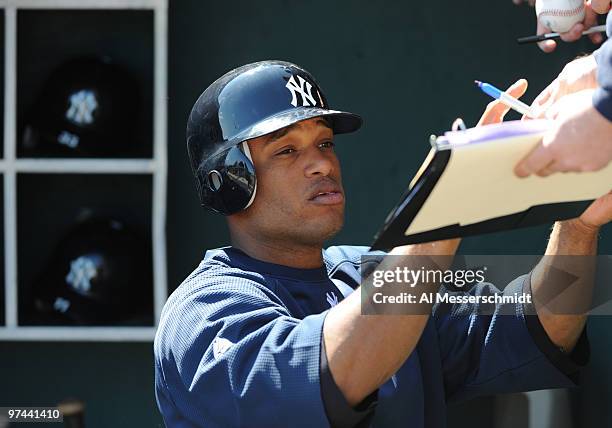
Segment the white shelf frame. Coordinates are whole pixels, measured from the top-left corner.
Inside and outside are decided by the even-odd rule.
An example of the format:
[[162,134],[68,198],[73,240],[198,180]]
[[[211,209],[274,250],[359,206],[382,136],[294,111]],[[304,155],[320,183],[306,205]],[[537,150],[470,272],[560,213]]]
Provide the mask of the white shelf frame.
[[16,173],[56,173],[60,174],[69,173],[92,174],[152,174],[159,170],[158,162],[152,159],[94,159],[90,158],[74,159],[33,159],[20,158],[12,161],[12,165],[3,159],[0,159],[0,174],[7,171],[13,171]]
[[[146,9],[158,11],[167,10],[167,2],[163,0],[0,0],[0,8],[7,9],[78,9],[137,9],[141,10]],[[164,12],[165,16],[168,13]]]
[[138,342],[150,342],[155,335],[156,327],[69,327],[21,326],[14,328],[4,328],[0,329],[0,340],[7,341],[54,341],[105,342],[123,342],[127,341]]
[[[4,9],[5,21],[4,138],[4,156],[0,161],[0,174],[3,178],[4,191],[5,311],[5,325],[0,327],[0,340],[27,341],[152,341],[167,294],[166,238],[165,234],[167,182],[167,43],[168,0],[0,0],[0,9]],[[148,174],[152,176],[153,184],[152,218],[153,272],[154,326],[142,327],[86,327],[18,326],[17,229],[17,173]],[[50,10],[55,9],[129,9],[152,10],[154,14],[154,74],[153,159],[29,159],[16,157],[17,131],[16,109],[17,12],[26,9]]]

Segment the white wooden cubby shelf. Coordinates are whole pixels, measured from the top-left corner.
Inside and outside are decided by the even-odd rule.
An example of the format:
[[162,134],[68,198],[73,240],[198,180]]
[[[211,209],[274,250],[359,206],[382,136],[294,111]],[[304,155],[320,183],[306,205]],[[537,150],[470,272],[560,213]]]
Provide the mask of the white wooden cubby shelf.
[[[4,118],[3,155],[0,161],[0,176],[3,182],[4,216],[4,322],[0,329],[0,341],[151,341],[154,337],[156,326],[167,295],[165,234],[167,165],[167,41],[168,0],[0,0],[0,8],[4,13]],[[39,173],[76,174],[146,174],[152,177],[151,235],[153,260],[153,279],[154,325],[139,327],[126,326],[116,327],[90,327],[20,326],[18,320],[18,253],[17,224],[19,220],[17,212],[17,174],[35,174]],[[78,159],[16,158],[17,136],[17,36],[18,15],[20,10],[57,10],[61,9],[96,10],[145,10],[153,12],[153,65],[153,150],[151,159]]]

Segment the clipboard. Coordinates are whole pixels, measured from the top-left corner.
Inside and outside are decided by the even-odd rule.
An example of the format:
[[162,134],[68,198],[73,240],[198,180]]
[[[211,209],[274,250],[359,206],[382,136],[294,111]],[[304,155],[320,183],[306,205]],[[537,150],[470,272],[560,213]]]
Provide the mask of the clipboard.
[[371,250],[388,250],[397,246],[489,233],[526,227],[578,217],[592,201],[612,189],[612,163],[599,171],[593,172],[555,174],[548,177],[531,176],[527,178],[517,178],[512,170],[516,164],[541,141],[542,137],[551,126],[551,122],[546,120],[511,121],[458,131],[446,132],[444,136],[432,138],[430,152],[399,201],[389,214],[374,239]]

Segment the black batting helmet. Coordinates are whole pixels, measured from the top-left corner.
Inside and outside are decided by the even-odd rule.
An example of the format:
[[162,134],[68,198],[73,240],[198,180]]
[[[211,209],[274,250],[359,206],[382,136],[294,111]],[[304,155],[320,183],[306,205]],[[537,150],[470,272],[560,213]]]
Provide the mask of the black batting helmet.
[[226,215],[231,215],[248,207],[253,201],[256,191],[256,176],[247,145],[240,143],[268,134],[299,121],[323,115],[329,119],[335,134],[353,132],[361,126],[362,120],[358,115],[330,109],[324,93],[310,73],[292,63],[280,61],[263,61],[245,65],[228,72],[213,83],[201,94],[193,107],[187,123],[187,148],[201,203],[204,207]]
[[152,297],[152,270],[150,250],[144,241],[138,235],[119,220],[106,218],[93,218],[78,224],[59,243],[50,262],[33,285],[33,298],[31,306],[32,318],[33,323],[72,325],[111,325],[134,319],[144,319],[151,313]]
[[29,156],[75,157],[92,156],[108,157],[120,154],[134,143],[135,125],[139,111],[140,99],[137,83],[130,73],[106,57],[77,57],[64,62],[50,75],[36,101],[26,116],[22,131],[20,145],[20,155]]

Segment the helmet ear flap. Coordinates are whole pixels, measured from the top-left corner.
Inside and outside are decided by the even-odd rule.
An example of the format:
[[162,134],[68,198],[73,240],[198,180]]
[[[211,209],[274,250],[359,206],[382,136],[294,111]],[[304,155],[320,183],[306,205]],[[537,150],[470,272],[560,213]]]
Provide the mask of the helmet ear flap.
[[[249,146],[247,141],[243,141],[240,146],[243,152],[248,159],[252,168],[252,169],[254,173],[254,166]],[[249,207],[253,202],[255,198],[257,188],[257,184],[256,177],[255,175],[255,185],[251,196],[247,204],[244,208],[245,209]]]
[[234,146],[212,157],[198,173],[198,181],[202,184],[199,188],[201,204],[205,207],[224,215],[231,215],[245,209],[253,202],[256,191],[256,178],[254,166],[246,142],[238,146]]
[[223,175],[218,171],[214,169],[210,171],[206,174],[207,184],[209,188],[212,192],[216,192],[220,190],[222,186],[223,182]]

